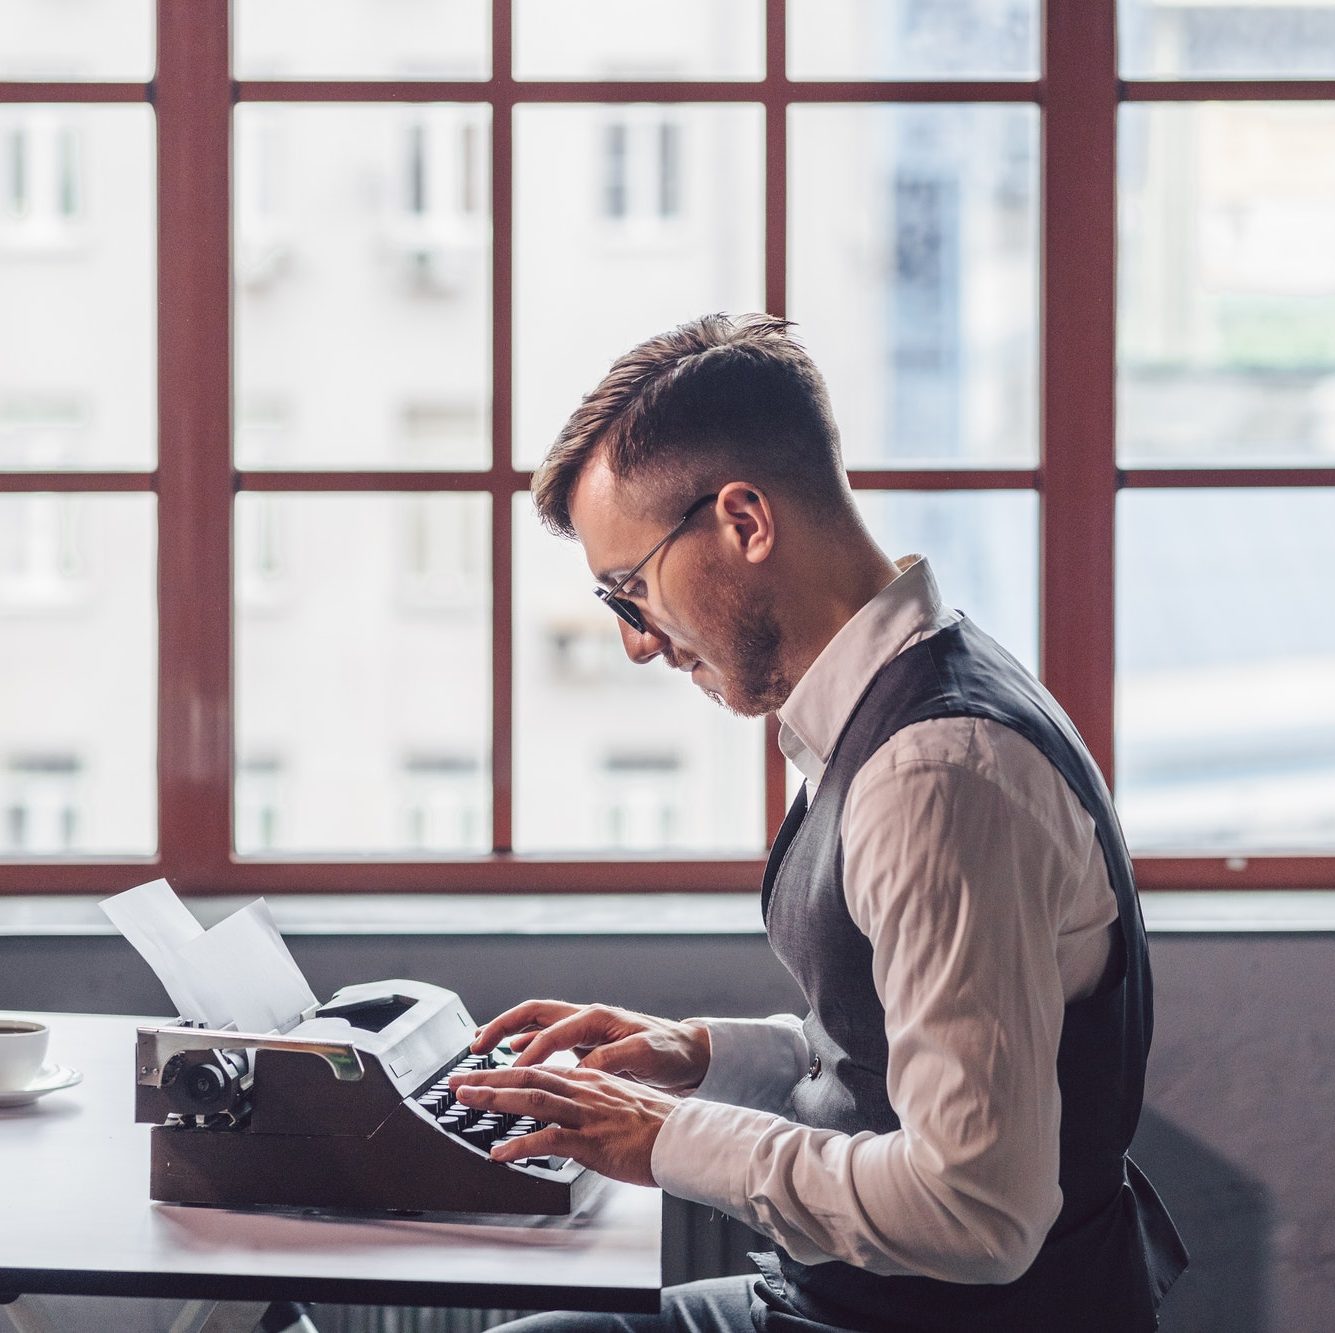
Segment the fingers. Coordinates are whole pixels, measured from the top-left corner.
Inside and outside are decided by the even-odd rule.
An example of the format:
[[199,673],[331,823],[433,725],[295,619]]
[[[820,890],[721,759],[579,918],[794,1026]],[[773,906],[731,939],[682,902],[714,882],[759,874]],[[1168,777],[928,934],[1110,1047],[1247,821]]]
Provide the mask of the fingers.
[[469,1048],[477,1054],[492,1050],[501,1040],[518,1033],[544,1028],[550,1024],[577,1011],[580,1006],[552,1000],[529,1000],[504,1012],[479,1029]]
[[530,1157],[552,1155],[579,1158],[577,1151],[578,1139],[572,1134],[554,1125],[529,1133],[517,1138],[499,1141],[490,1148],[491,1159],[501,1162],[508,1162]]
[[623,1025],[614,1012],[601,1006],[585,1006],[577,1009],[545,1026],[526,1040],[515,1062],[517,1068],[539,1064],[558,1051],[587,1049],[598,1046],[621,1035]]
[[602,1044],[589,1051],[580,1061],[581,1067],[634,1078],[642,1072],[645,1042],[638,1036],[633,1036]]
[[490,1156],[499,1163],[549,1154],[571,1158],[608,1176],[642,1185],[653,1185],[652,1152],[659,1130],[678,1105],[677,1099],[664,1092],[596,1070],[579,1067],[554,1070],[550,1067],[511,1068],[452,1075],[450,1081],[459,1105],[505,1114],[534,1117],[543,1127],[527,1134],[493,1144]]
[[457,1101],[464,1106],[509,1114],[530,1116],[537,1120],[576,1129],[586,1120],[585,1110],[575,1098],[576,1089],[572,1078],[544,1069],[513,1069],[478,1071],[450,1076],[450,1083]]

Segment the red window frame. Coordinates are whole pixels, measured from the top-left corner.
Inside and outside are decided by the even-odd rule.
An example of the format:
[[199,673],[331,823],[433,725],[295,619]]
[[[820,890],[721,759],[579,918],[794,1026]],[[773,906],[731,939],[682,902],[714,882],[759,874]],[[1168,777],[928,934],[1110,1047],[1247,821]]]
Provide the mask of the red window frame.
[[[1335,468],[1120,470],[1116,457],[1116,141],[1118,108],[1123,102],[1335,100],[1335,80],[1119,80],[1117,71],[1116,0],[1046,0],[1042,78],[1034,80],[799,82],[786,78],[786,0],[766,3],[766,76],[738,82],[542,82],[513,80],[511,3],[492,3],[492,79],[466,82],[315,81],[237,82],[230,77],[229,0],[157,0],[157,75],[150,83],[0,83],[0,102],[149,102],[157,115],[159,462],[154,472],[0,473],[0,492],[145,492],[157,495],[159,529],[158,854],[0,863],[0,893],[111,891],[163,874],[184,892],[749,890],[760,880],[759,858],[646,860],[515,856],[512,848],[512,497],[528,489],[529,473],[512,467],[512,356],[513,111],[520,103],[760,103],[765,113],[765,305],[776,314],[786,310],[787,108],[810,103],[1013,103],[1037,105],[1042,122],[1041,445],[1037,469],[854,470],[855,489],[1034,490],[1040,506],[1040,659],[1043,678],[1072,715],[1106,774],[1113,775],[1114,509],[1120,488],[1332,487]],[[492,464],[485,472],[237,471],[231,449],[230,149],[232,109],[238,102],[404,102],[482,102],[491,106],[493,203]],[[486,856],[426,860],[238,857],[232,850],[232,505],[238,491],[428,492],[485,490],[492,498],[493,852]],[[1141,888],[1297,888],[1335,885],[1335,856],[1158,856],[1136,859]],[[785,773],[769,720],[764,801],[771,838],[785,813]]]

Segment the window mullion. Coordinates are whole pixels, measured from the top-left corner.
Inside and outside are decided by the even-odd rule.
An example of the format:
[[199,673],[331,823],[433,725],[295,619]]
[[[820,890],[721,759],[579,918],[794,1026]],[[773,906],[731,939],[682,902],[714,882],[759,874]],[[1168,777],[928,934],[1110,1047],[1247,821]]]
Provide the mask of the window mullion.
[[1116,279],[1116,141],[1118,96],[1114,0],[1047,0],[1043,130],[1042,426],[1041,657],[1043,679],[1070,714],[1110,781],[1113,761],[1114,639],[1114,516],[1117,486],[1115,440]]
[[[766,11],[766,63],[764,87],[765,123],[765,304],[766,312],[780,316],[786,315],[787,239],[787,150],[786,0],[768,0]],[[764,750],[765,823],[767,844],[771,844],[777,835],[786,811],[786,769],[778,743],[778,721],[772,716],[767,719]]]
[[507,853],[513,848],[514,653],[513,648],[513,353],[513,114],[515,91],[512,75],[512,8],[508,0],[495,0],[492,9],[492,359],[492,703],[491,775],[492,785],[492,851]]
[[158,516],[159,606],[159,808],[162,869],[179,889],[219,889],[228,882],[231,842],[232,736],[231,661],[231,556],[229,159],[231,96],[228,63],[228,0],[158,0],[158,74],[154,89],[158,136],[159,421]]

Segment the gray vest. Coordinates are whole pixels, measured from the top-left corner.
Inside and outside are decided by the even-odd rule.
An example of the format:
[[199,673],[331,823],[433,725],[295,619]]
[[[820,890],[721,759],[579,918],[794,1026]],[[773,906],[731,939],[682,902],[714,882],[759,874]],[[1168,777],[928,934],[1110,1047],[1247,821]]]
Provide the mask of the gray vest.
[[1144,930],[1127,851],[1103,780],[1072,724],[1045,689],[996,643],[965,620],[921,642],[890,661],[867,687],[836,745],[808,812],[803,792],[787,816],[766,868],[763,905],[771,946],[800,985],[811,1010],[804,1027],[813,1057],[810,1073],[792,1091],[792,1116],[799,1122],[846,1132],[895,1130],[900,1122],[886,1095],[888,1055],[883,1013],[873,985],[870,944],[851,918],[844,897],[840,832],[843,806],[854,777],[875,751],[900,729],[927,719],[954,716],[989,718],[1022,734],[1053,763],[1093,819],[1119,908],[1121,957],[1096,995],[1067,1005],[1056,1066],[1062,1101],[1059,1178],[1064,1205],[1033,1265],[1019,1280],[1002,1286],[953,1283],[922,1277],[884,1277],[838,1262],[806,1266],[780,1251],[784,1297],[802,1316],[841,1327],[870,1330],[965,1329],[1129,1333],[1157,1327],[1156,1308],[1186,1263],[1186,1252],[1156,1192],[1126,1155],[1139,1117],[1152,1024],[1151,985]]

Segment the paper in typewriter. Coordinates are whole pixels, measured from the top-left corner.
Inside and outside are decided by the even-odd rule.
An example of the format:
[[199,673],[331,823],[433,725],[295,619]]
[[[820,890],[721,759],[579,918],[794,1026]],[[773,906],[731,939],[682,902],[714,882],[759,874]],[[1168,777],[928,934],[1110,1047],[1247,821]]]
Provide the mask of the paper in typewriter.
[[205,931],[164,879],[155,880],[101,902],[103,911],[153,969],[183,1019],[217,1029],[235,1027],[238,1031],[256,1033],[288,1030],[317,1000],[281,937],[266,902],[258,899]]

